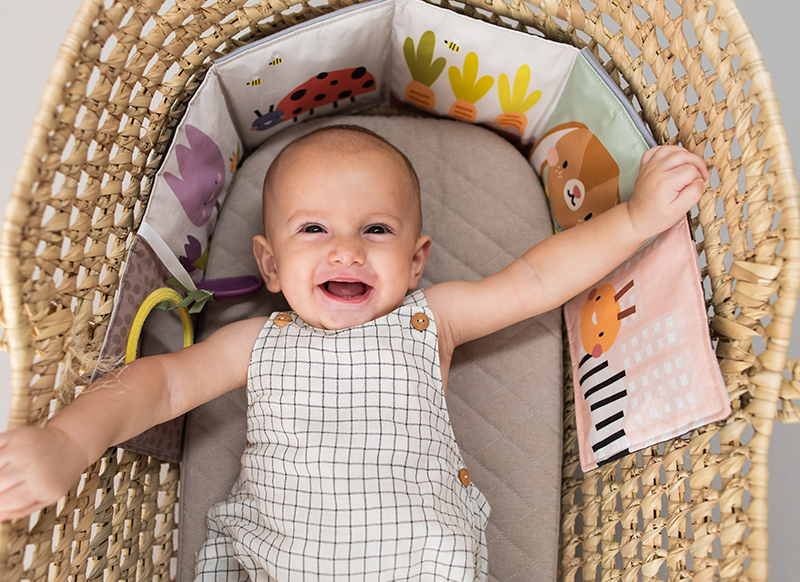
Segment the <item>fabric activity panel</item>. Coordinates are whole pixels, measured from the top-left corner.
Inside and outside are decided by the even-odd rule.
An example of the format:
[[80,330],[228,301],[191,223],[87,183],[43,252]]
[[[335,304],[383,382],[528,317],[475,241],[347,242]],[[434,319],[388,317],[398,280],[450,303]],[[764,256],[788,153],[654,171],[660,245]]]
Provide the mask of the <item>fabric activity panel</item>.
[[[414,108],[431,115],[485,125],[521,149],[545,186],[555,231],[577,225],[630,198],[642,153],[655,143],[629,103],[589,51],[479,21],[418,0],[374,0],[297,25],[235,51],[215,62],[190,102],[152,184],[150,201],[127,260],[101,358],[124,353],[137,311],[151,292],[170,284],[186,294],[183,306],[196,313],[213,296],[246,294],[259,286],[251,280],[206,281],[206,262],[218,216],[243,159],[276,134],[308,119],[361,110],[383,104]],[[180,458],[180,446],[157,450],[137,445],[134,450],[172,461]]]
[[[568,330],[575,389],[576,417],[582,471],[589,471],[601,463],[666,440],[727,417],[731,411],[730,401],[711,346],[694,247],[689,236],[687,221],[683,220],[651,241],[605,278],[569,302],[563,310]],[[690,289],[689,293],[675,293],[675,289]]]
[[[626,168],[631,158],[638,165],[642,139],[623,104],[611,91],[612,82],[598,74],[588,61],[591,53],[516,31],[492,26],[416,0],[378,0],[338,12],[330,17],[294,27],[236,51],[215,63],[190,103],[154,183],[152,200],[144,219],[151,228],[143,234],[159,256],[166,254],[165,245],[180,265],[167,256],[168,268],[186,288],[202,279],[207,249],[217,216],[241,160],[271,136],[299,122],[316,117],[371,107],[383,103],[401,103],[437,115],[482,124],[497,130],[525,152],[562,121],[578,120],[586,126],[585,132],[597,136],[619,160],[610,166]],[[615,201],[628,198],[636,168],[624,174]],[[583,199],[608,198],[590,187]],[[578,86],[583,92],[571,99],[565,90]],[[534,158],[536,172],[548,172]],[[625,125],[615,132],[614,128],[621,119]],[[569,139],[556,146],[563,150]]]
[[575,62],[560,98],[531,151],[530,161],[541,178],[549,199],[555,230],[564,230],[590,219],[631,197],[642,154],[656,143],[621,91],[610,79],[588,50],[584,50]]
[[561,95],[579,51],[573,47],[556,43],[516,31],[502,29],[425,4],[414,2],[398,3],[392,40],[391,94],[393,98],[432,113],[465,121],[484,124],[503,133],[513,142],[528,145],[537,139]]

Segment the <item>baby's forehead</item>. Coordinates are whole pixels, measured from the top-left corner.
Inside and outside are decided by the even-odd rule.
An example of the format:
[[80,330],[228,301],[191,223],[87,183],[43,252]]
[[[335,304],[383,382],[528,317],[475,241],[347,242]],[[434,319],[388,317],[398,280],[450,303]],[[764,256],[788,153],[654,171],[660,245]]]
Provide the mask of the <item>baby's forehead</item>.
[[393,146],[381,140],[368,135],[353,134],[344,136],[326,135],[312,136],[316,139],[289,145],[275,161],[281,166],[277,169],[298,163],[310,165],[319,160],[334,157],[340,162],[354,166],[358,164],[367,155],[375,156],[392,162],[400,167],[404,164],[402,156]]
[[419,182],[414,169],[407,157],[389,143],[379,137],[349,130],[333,130],[303,137],[290,144],[273,161],[265,177],[263,196],[265,228],[269,219],[275,219],[279,207],[284,205],[275,203],[288,195],[288,190],[297,191],[293,186],[307,177],[309,172],[319,170],[327,173],[354,171],[366,164],[373,166],[376,162],[382,165],[382,179],[387,182],[406,183],[395,190],[397,198],[409,198],[402,203],[411,210],[421,229]]
[[[267,195],[279,195],[282,189],[276,186],[296,183],[304,179],[308,173],[317,169],[320,164],[324,165],[328,173],[345,173],[363,166],[375,164],[377,157],[379,162],[389,162],[384,169],[385,180],[390,180],[414,182],[402,156],[390,144],[365,136],[356,135],[355,139],[346,141],[327,139],[323,136],[307,143],[290,144],[275,160],[267,173],[264,186],[265,202]],[[335,158],[335,164],[321,164]]]

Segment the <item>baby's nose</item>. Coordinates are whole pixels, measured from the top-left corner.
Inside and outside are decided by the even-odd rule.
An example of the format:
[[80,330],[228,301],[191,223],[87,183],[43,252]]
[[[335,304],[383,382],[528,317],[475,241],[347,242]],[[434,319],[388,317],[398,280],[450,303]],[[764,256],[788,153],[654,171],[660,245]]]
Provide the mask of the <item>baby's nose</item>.
[[329,256],[330,263],[336,263],[344,265],[363,264],[364,260],[364,253],[362,243],[355,237],[339,237],[334,240]]

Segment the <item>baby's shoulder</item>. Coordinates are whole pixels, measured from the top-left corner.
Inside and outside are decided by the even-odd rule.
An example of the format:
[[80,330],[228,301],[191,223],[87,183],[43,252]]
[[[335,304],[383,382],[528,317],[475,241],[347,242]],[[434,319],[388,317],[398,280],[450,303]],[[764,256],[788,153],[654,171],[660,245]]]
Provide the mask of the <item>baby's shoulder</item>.
[[232,349],[239,350],[251,351],[259,335],[269,320],[269,317],[255,317],[237,321],[224,326],[210,335],[203,343],[208,344],[212,347],[218,347],[227,351]]

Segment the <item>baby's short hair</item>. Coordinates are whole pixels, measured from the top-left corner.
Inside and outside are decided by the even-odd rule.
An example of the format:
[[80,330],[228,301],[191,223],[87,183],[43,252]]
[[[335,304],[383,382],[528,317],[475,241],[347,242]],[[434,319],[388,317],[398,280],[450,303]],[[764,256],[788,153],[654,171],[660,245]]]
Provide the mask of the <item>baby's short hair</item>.
[[286,158],[303,147],[325,143],[326,147],[338,152],[354,154],[364,150],[382,151],[390,154],[399,156],[403,163],[412,189],[411,195],[416,207],[418,235],[421,231],[422,221],[419,178],[411,162],[405,154],[390,142],[378,134],[364,127],[352,124],[338,124],[319,128],[295,139],[282,149],[270,165],[265,176],[262,193],[262,202],[265,210],[270,188],[275,176]]

